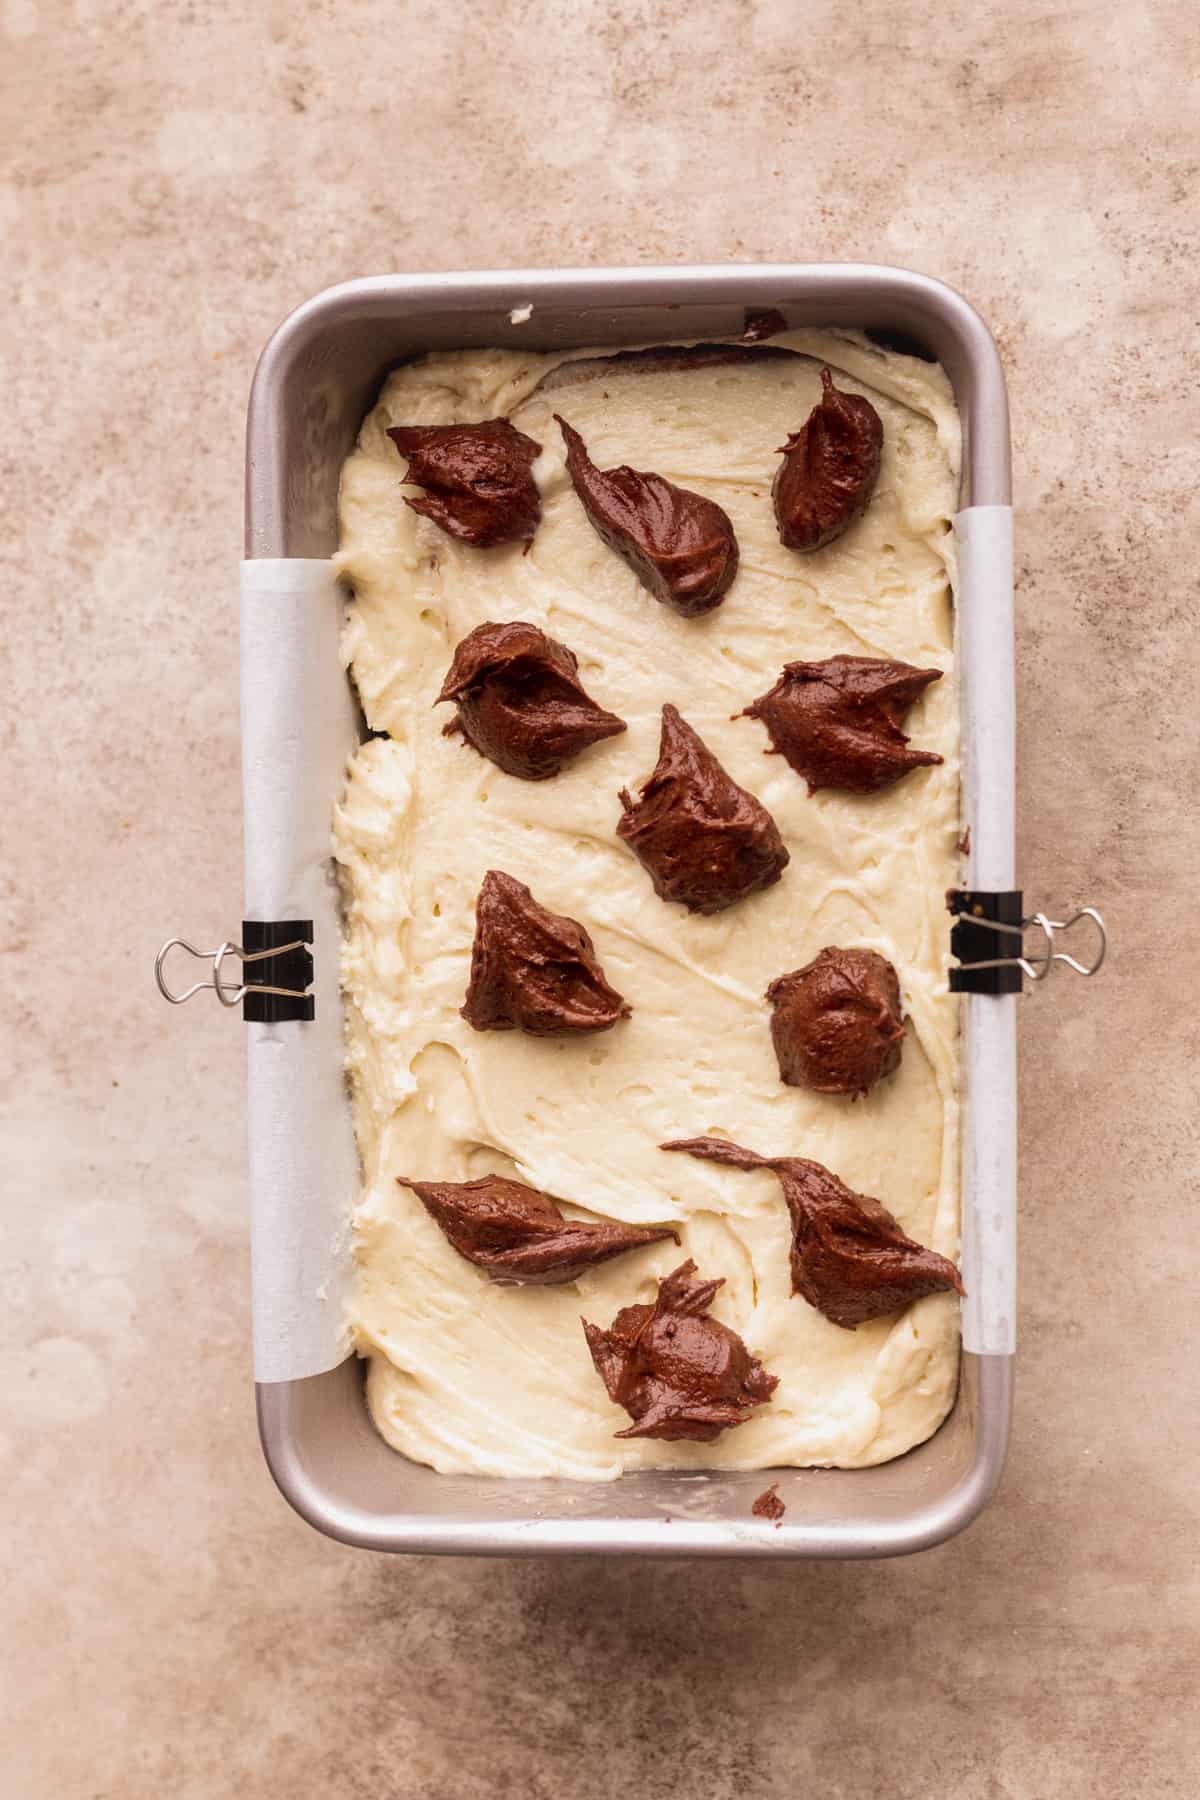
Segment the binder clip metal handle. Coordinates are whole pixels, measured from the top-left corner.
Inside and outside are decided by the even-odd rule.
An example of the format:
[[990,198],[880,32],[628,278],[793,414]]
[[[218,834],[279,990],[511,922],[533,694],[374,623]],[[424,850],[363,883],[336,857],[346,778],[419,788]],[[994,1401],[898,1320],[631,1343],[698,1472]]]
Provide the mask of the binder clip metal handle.
[[[961,965],[950,970],[951,991],[996,993],[1021,992],[1023,976],[1037,983],[1046,979],[1060,962],[1086,978],[1099,972],[1107,953],[1107,931],[1101,914],[1092,906],[1081,907],[1064,919],[1052,919],[1042,911],[1025,916],[1020,892],[995,893],[950,890],[946,905],[957,921],[951,931],[951,946]],[[1070,932],[1086,920],[1094,930],[1095,948],[1089,962],[1058,947],[1058,935]],[[1025,949],[1025,933],[1033,929],[1042,933],[1042,943],[1038,949]],[[1010,940],[1011,954],[999,956],[988,954],[999,947],[996,938]]]
[[[172,937],[160,948],[154,963],[155,982],[164,999],[174,1005],[184,1004],[200,991],[213,991],[221,1005],[232,1010],[241,1003],[245,1020],[271,1023],[291,1019],[311,1020],[314,1016],[314,998],[308,990],[313,978],[311,920],[276,922],[244,921],[242,943],[225,940],[213,950],[200,950],[184,938]],[[175,950],[212,965],[206,977],[178,991],[167,980],[166,963]],[[223,970],[231,957],[237,959],[241,970],[241,980],[228,979]]]

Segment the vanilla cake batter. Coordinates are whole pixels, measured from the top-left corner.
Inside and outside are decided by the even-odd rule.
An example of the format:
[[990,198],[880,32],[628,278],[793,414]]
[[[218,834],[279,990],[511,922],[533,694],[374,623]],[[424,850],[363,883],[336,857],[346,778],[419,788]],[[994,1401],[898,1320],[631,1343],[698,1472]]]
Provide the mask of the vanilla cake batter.
[[[626,1468],[879,1464],[929,1437],[951,1407],[958,1375],[958,1300],[937,1293],[897,1316],[842,1330],[789,1291],[790,1220],[770,1172],[741,1173],[659,1151],[665,1139],[716,1133],[767,1154],[812,1157],[891,1210],[910,1237],[954,1258],[959,1247],[957,1009],[947,990],[948,925],[943,892],[957,880],[958,730],[951,591],[960,434],[950,387],[940,368],[878,349],[852,335],[794,332],[773,339],[796,357],[682,371],[618,371],[562,356],[476,351],[432,355],[391,375],[342,473],[339,569],[353,590],[344,649],[374,738],[355,755],[334,829],[347,913],[343,966],[349,1064],[363,1171],[352,1322],[376,1426],[395,1448],[442,1471],[610,1479]],[[607,1325],[620,1307],[646,1300],[686,1255],[704,1277],[726,1277],[712,1308],[780,1380],[772,1401],[712,1443],[614,1439],[630,1420],[608,1398],[587,1351],[580,1316]],[[664,903],[616,832],[619,788],[637,789],[655,765],[663,702],[672,701],[736,779],[768,806],[792,856],[781,882],[712,918]],[[912,742],[946,758],[873,796],[808,791],[752,719],[730,717],[771,686],[785,662],[840,653],[888,658],[946,670],[907,718]],[[453,709],[433,704],[457,643],[483,621],[531,621],[573,650],[586,691],[629,724],[547,782],[515,780],[443,728]],[[541,904],[581,920],[634,1016],[603,1035],[559,1039],[472,1030],[462,1018],[478,888],[489,867],[527,883]],[[581,432],[597,465],[648,468],[720,502],[737,529],[741,569],[721,607],[696,621],[656,603],[590,525],[567,477],[555,410]],[[782,1085],[771,1042],[765,987],[830,944],[875,948],[897,967],[908,1025],[900,1070],[856,1103]],[[495,1171],[550,1193],[569,1215],[675,1225],[683,1241],[638,1248],[562,1287],[500,1288],[457,1253],[398,1175],[460,1182]],[[465,547],[402,504],[404,463],[384,433],[389,425],[463,423],[502,415],[536,440],[544,516],[530,549]],[[824,362],[844,389],[868,394],[885,426],[881,478],[865,517],[836,542],[807,557],[780,546],[769,492],[777,450],[817,403]]]

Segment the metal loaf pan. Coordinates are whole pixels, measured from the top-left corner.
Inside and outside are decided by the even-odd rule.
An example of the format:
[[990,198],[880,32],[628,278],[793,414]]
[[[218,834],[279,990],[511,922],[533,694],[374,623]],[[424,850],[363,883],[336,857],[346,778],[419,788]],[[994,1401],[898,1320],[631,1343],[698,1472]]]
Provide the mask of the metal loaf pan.
[[[777,309],[790,325],[852,326],[938,358],[953,384],[965,429],[961,506],[1007,507],[1010,502],[1010,454],[1004,378],[992,335],[963,298],[933,279],[885,267],[822,264],[513,272],[377,277],[335,286],[299,307],[272,336],[257,366],[248,419],[246,557],[326,557],[336,546],[338,473],[385,373],[401,359],[433,349],[500,346],[544,350],[730,336],[742,330],[745,313]],[[385,1445],[369,1422],[356,1361],[304,1381],[258,1384],[260,1437],[272,1475],[293,1507],[317,1528],[344,1543],[409,1553],[729,1555],[777,1557],[866,1557],[906,1553],[938,1543],[964,1528],[988,1502],[1000,1475],[1009,1432],[1013,1357],[964,1349],[958,1397],[949,1418],[930,1441],[891,1463],[864,1470],[791,1470],[751,1473],[636,1472],[604,1484],[446,1476],[410,1462]],[[993,1141],[1015,1143],[1015,999],[973,996],[964,1004],[964,1066],[968,1076],[964,1219],[1004,1215],[1009,1168],[971,1151],[971,1116],[987,1108]],[[997,764],[967,772],[967,797],[986,795],[991,822],[990,868],[972,856],[972,886],[1011,886],[1013,770],[1003,731]],[[1011,706],[1011,630],[985,676],[989,693]],[[751,1517],[753,1497],[775,1478],[787,1512],[779,1528]],[[978,1282],[989,1279],[986,1233],[968,1222]],[[514,324],[509,312],[527,307],[532,315]],[[969,653],[963,660],[964,689],[972,678]]]

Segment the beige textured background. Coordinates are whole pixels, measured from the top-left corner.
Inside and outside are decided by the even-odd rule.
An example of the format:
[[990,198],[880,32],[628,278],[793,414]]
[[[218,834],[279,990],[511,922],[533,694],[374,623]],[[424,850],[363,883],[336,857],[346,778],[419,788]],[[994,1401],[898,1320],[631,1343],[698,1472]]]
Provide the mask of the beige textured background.
[[[824,1796],[975,1800],[1190,1796],[1197,1792],[1196,1351],[1196,735],[1198,13],[1178,0],[989,0],[656,4],[298,0],[238,8],[194,0],[3,0],[4,224],[14,301],[7,310],[3,496],[15,525],[6,550],[3,854],[4,1169],[2,1462],[5,1800],[209,1800],[358,1795],[399,1799]],[[1000,1500],[962,1540],[901,1564],[769,1568],[389,1561],[322,1542],[285,1510],[260,1463],[250,1409],[240,1027],[206,1003],[172,1014],[152,994],[149,962],[170,929],[215,942],[240,915],[234,573],[240,546],[243,406],[257,349],[290,306],[333,280],[389,269],[824,257],[907,263],[959,284],[997,329],[1011,377],[1019,519],[1022,874],[1036,897],[1097,900],[1116,934],[1113,964],[1091,988],[1065,976],[1024,1010],[1021,1365],[1014,1451]]]

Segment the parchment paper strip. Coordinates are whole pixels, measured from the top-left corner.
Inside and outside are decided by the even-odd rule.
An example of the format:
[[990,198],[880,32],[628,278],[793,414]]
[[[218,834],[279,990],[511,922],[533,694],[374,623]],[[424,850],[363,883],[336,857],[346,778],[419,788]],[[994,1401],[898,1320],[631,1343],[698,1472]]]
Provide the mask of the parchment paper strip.
[[255,1379],[269,1383],[313,1375],[337,1365],[348,1351],[343,1322],[349,1266],[348,1222],[358,1185],[358,1164],[344,1082],[338,967],[340,933],[330,841],[330,816],[357,736],[355,712],[338,649],[343,601],[327,560],[246,560],[241,568],[241,706],[247,919],[312,918],[315,1014],[312,1023],[248,1024],[247,1035]]

